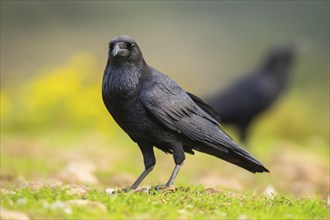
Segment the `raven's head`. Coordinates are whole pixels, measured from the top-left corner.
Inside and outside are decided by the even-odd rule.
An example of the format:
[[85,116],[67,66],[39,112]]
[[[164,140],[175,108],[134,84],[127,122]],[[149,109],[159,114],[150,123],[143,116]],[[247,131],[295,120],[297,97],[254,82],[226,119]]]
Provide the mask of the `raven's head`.
[[296,53],[295,48],[291,46],[287,46],[283,47],[278,47],[272,50],[271,52],[266,59],[264,66],[264,67],[267,71],[274,72],[287,70],[292,66]]
[[143,61],[143,57],[141,52],[137,44],[134,39],[126,35],[116,37],[110,41],[109,46],[109,59],[115,60],[121,62],[138,62]]

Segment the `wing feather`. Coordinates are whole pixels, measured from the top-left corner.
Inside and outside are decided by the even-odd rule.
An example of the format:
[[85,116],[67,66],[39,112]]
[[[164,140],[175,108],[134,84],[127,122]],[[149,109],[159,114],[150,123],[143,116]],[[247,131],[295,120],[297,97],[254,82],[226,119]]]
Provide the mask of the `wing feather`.
[[236,145],[229,136],[220,129],[219,124],[216,119],[215,119],[198,106],[187,93],[183,90],[175,83],[167,78],[155,80],[151,83],[145,86],[142,90],[142,92],[139,97],[145,107],[155,119],[168,128],[183,134],[193,140],[201,142],[206,144],[226,153],[231,149],[236,148]]

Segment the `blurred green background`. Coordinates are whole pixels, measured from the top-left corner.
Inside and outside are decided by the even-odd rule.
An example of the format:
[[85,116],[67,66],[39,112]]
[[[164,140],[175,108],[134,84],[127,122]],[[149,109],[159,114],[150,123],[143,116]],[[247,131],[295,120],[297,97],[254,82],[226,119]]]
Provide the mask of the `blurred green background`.
[[[102,185],[119,186],[130,184],[143,168],[142,157],[137,147],[114,122],[103,105],[101,97],[101,81],[107,57],[108,43],[115,36],[125,34],[132,36],[138,43],[148,64],[168,75],[188,91],[204,97],[224,88],[240,77],[254,70],[273,46],[285,44],[299,40],[306,52],[298,55],[289,86],[282,98],[253,124],[250,150],[271,170],[270,174],[253,176],[240,169],[205,155],[189,156],[176,182],[201,184],[234,190],[263,191],[269,184],[279,191],[302,195],[329,195],[329,9],[329,1],[163,1],[159,2],[145,1],[67,1],[1,1],[1,180],[21,178],[28,180],[58,178],[64,181],[79,181],[79,179],[71,179],[62,172],[69,164],[76,163],[90,164],[93,168],[94,182]],[[152,175],[144,183],[153,184],[166,181],[174,165],[171,156],[157,152],[158,163]],[[235,137],[234,131],[226,129]]]

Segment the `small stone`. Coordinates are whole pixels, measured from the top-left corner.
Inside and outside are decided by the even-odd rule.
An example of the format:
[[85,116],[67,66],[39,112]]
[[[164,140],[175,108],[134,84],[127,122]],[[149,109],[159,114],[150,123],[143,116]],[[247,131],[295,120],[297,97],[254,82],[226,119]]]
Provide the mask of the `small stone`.
[[276,195],[276,192],[273,186],[272,185],[268,185],[264,191],[264,195],[267,197],[272,197]]
[[106,191],[107,194],[109,195],[113,195],[113,194],[115,190],[116,189],[111,188],[107,188]]
[[95,168],[93,164],[87,161],[84,161],[80,162],[72,162],[67,165],[64,169],[57,174],[57,177],[64,181],[71,183],[97,184],[98,183],[98,179],[97,178],[94,174]]

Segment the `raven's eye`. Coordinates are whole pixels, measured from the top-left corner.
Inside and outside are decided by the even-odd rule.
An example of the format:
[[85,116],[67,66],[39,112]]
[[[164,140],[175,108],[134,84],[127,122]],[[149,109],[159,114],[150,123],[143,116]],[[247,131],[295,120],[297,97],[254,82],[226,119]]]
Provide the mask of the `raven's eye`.
[[132,49],[135,45],[131,43],[126,43],[127,48],[130,52]]

